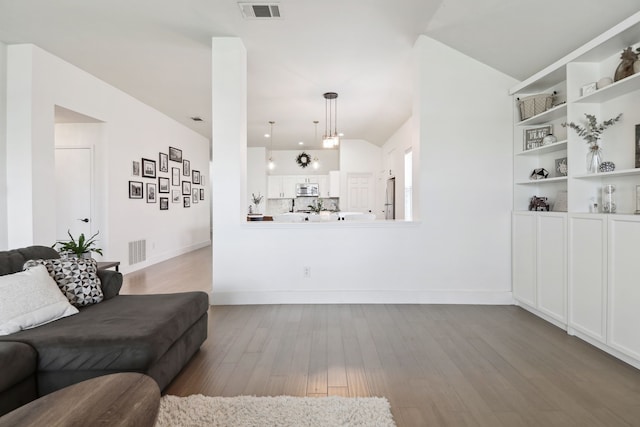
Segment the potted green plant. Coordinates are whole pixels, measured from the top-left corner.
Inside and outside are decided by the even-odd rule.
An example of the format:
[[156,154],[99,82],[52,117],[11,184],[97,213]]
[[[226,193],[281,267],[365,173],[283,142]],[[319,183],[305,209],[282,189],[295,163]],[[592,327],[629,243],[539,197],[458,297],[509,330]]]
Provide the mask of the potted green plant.
[[83,233],[81,233],[77,240],[72,236],[69,229],[68,234],[71,240],[56,242],[52,247],[54,248],[59,245],[58,251],[62,254],[65,254],[75,256],[79,258],[91,258],[91,252],[94,252],[103,255],[102,250],[95,247],[95,239],[99,232],[99,231],[87,239]]

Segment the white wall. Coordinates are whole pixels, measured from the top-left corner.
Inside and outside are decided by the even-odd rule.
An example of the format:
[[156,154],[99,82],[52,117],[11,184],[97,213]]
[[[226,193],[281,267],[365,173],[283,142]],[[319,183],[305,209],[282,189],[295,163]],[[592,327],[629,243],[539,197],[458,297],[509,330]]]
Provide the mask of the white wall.
[[[191,161],[191,169],[200,170],[206,177],[209,166],[208,140],[119,90],[33,45],[10,45],[8,49],[7,167],[8,173],[8,247],[19,247],[34,244],[51,245],[55,239],[55,218],[50,207],[55,205],[54,168],[54,106],[58,105],[104,122],[104,149],[96,150],[101,156],[95,159],[108,174],[104,184],[103,217],[106,230],[100,230],[107,244],[105,258],[122,261],[121,270],[125,273],[209,244],[209,197],[188,209],[170,202],[169,211],[160,211],[158,203],[148,204],[143,200],[128,199],[128,182],[131,178],[131,162],[143,157],[157,160],[159,152],[167,153],[169,145],[182,149],[184,158]],[[128,267],[128,241],[147,239],[147,261]],[[157,183],[157,179],[135,177],[137,181]],[[157,172],[158,177],[171,175]],[[170,160],[169,167],[178,165]]]
[[7,249],[7,203],[6,170],[6,79],[6,45],[0,42],[0,249]]
[[[306,224],[248,223],[244,222],[246,166],[246,51],[239,39],[213,39],[213,115],[214,225],[212,302],[217,304],[288,303],[434,303],[511,303],[510,266],[511,152],[512,104],[506,90],[516,83],[513,79],[425,37],[420,37],[415,47],[417,78],[411,136],[421,144],[414,153],[423,164],[415,184],[420,192],[421,222],[325,223]],[[303,269],[311,267],[311,277],[303,279]]]
[[[273,170],[267,172],[270,175],[326,175],[330,171],[339,169],[339,154],[338,150],[307,150],[302,148],[299,150],[277,150],[266,152],[271,154],[276,166]],[[318,158],[319,164],[318,169],[314,169],[312,165],[305,168],[301,168],[296,161],[297,156],[304,151],[313,158]]]
[[[379,192],[384,198],[386,180],[391,177],[395,177],[395,215],[396,219],[405,219],[404,192],[405,181],[404,174],[404,158],[406,151],[413,148],[414,142],[414,138],[412,134],[412,124],[411,119],[408,119],[389,139],[382,147],[382,165],[383,173],[379,178],[380,185]],[[414,167],[413,171],[417,171]]]

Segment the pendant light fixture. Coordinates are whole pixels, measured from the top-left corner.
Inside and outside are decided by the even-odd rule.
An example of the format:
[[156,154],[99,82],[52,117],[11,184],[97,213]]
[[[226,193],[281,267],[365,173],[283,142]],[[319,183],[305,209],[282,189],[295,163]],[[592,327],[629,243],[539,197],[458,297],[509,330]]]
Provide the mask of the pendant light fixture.
[[334,92],[328,92],[323,94],[325,101],[325,132],[323,136],[323,148],[336,148],[339,144],[339,136],[337,130],[337,100],[338,94]]
[[[315,127],[314,138],[314,147],[317,147],[317,127],[319,122],[316,120],[314,121],[313,122]],[[319,162],[317,156],[314,156],[313,162],[312,165],[314,169],[318,169],[319,167]]]
[[271,170],[275,169],[275,163],[273,159],[273,125],[276,123],[273,121],[269,121],[270,127],[270,132],[269,136],[270,140],[270,150],[268,162],[268,169]]

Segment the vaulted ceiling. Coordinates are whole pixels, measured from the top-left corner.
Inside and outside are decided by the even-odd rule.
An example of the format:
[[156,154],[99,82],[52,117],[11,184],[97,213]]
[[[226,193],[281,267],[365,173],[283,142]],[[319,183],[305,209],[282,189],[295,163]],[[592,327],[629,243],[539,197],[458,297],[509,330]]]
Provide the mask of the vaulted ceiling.
[[[307,148],[314,148],[314,120],[319,120],[318,137],[324,130],[325,105],[322,93],[329,91],[338,92],[338,128],[347,138],[362,139],[381,145],[409,116],[411,108],[411,49],[418,35],[425,34],[520,80],[538,71],[639,10],[638,0],[396,0],[279,0],[280,20],[246,20],[234,0],[0,0],[0,40],[6,44],[33,43],[113,85],[207,137],[211,136],[211,38],[218,36],[241,37],[248,52],[248,145],[264,145],[269,120],[275,121],[273,148],[294,149],[301,140]],[[191,121],[193,116],[202,117],[202,122]]]

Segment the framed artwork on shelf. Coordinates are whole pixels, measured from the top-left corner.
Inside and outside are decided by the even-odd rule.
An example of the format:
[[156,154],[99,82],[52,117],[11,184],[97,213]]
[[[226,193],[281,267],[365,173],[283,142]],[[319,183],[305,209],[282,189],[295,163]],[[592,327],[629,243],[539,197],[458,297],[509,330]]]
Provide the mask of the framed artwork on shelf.
[[172,167],[172,172],[171,185],[174,186],[180,186],[180,168],[178,168]]
[[172,203],[180,203],[181,201],[181,194],[180,190],[176,189],[173,189],[172,192]]
[[156,162],[153,160],[142,158],[142,177],[152,178],[156,178]]
[[184,196],[183,199],[183,207],[187,208],[191,206],[191,196]]
[[585,96],[595,92],[597,89],[597,84],[596,82],[592,82],[581,87],[581,96]]
[[160,151],[159,156],[159,171],[162,172],[168,172],[168,155],[165,153],[161,153]]
[[640,124],[635,125],[635,168],[640,168]]
[[198,189],[193,188],[192,200],[192,204],[193,202],[194,204],[198,203],[199,197],[199,193]]
[[191,175],[190,166],[190,161],[188,160],[183,160],[183,176],[189,176]]
[[555,167],[556,177],[560,177],[567,176],[568,174],[568,170],[567,157],[563,157],[565,158],[555,159]]
[[169,160],[182,163],[181,162],[183,161],[182,156],[182,150],[173,147],[169,147]]
[[170,191],[169,178],[165,177],[159,177],[158,180],[158,192],[161,193],[169,193]]
[[168,210],[169,206],[169,199],[166,197],[160,197],[160,210]]
[[553,211],[562,212],[567,212],[567,207],[568,203],[567,202],[568,200],[567,191],[558,191],[556,195],[556,199],[553,207]]
[[202,189],[199,189],[199,194],[200,200],[204,200],[205,196],[205,194],[204,189],[200,188]]
[[189,181],[183,181],[182,184],[182,195],[186,195],[191,196],[191,182]]
[[157,194],[156,196],[157,188],[155,183],[147,183],[146,186],[146,193],[147,191],[146,198],[146,202],[149,203],[156,203],[157,199]]
[[196,170],[192,170],[192,180],[193,184],[195,184],[199,185],[200,183],[200,172]]
[[140,176],[140,162],[138,161],[132,161],[132,176]]
[[129,181],[129,198],[132,199],[142,199],[143,197],[143,183],[138,181]]
[[524,140],[523,151],[525,151],[540,147],[545,136],[553,134],[553,124],[544,126],[526,129],[524,131]]

